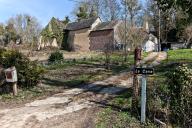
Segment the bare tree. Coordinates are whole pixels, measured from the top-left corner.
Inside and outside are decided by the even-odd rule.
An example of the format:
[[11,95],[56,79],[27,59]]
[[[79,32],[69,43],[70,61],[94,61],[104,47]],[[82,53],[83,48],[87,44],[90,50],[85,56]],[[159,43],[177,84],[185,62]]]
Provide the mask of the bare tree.
[[101,15],[104,20],[108,21],[115,20],[119,18],[120,10],[121,10],[120,5],[118,2],[118,0],[103,0],[101,4],[101,10],[102,10],[100,15]]
[[95,12],[96,12],[97,16],[101,13],[101,5],[100,7],[101,3],[102,0],[87,0],[87,4],[88,3],[90,7],[89,7],[91,10],[91,12],[93,8]]
[[37,20],[36,18],[26,14],[22,15],[20,14],[13,17],[12,17],[8,20],[8,24],[13,24],[15,29],[16,29],[16,33],[22,37],[22,41],[25,43],[31,43],[35,42],[38,38],[41,31],[41,26]]
[[135,24],[135,23],[134,19],[137,14],[138,14],[141,9],[141,5],[140,5],[138,0],[122,0],[122,4],[126,6],[127,6],[127,10],[130,17],[131,25],[132,26],[136,25]]
[[[108,21],[114,20],[119,18],[119,16],[121,8],[119,3],[118,0],[82,0],[78,2],[77,5],[72,13],[76,15],[79,9],[77,9],[83,5],[86,5],[86,13],[90,14],[90,13],[93,12],[93,8],[95,13],[94,16],[98,16],[103,19],[103,20]],[[89,15],[91,16],[93,15]]]
[[[132,26],[128,23],[122,22],[122,25],[121,23],[117,30],[117,34],[120,40],[120,42],[125,42],[123,43],[124,45],[124,59],[125,63],[127,61],[128,53],[129,50],[133,50],[137,47],[135,46],[141,45],[148,36],[147,32],[146,32],[145,28],[140,27]],[[126,26],[128,27],[125,27]]]
[[127,26],[127,22],[125,21],[123,22],[119,25],[119,26],[117,30],[117,34],[121,43],[123,43],[124,47],[123,45],[123,49],[124,53],[123,51],[124,57],[123,55],[124,59],[124,62],[126,62],[128,57],[128,48],[127,37],[128,35],[127,30],[128,32]]
[[106,69],[110,69],[110,66],[111,56],[113,52],[113,48],[112,39],[110,42],[106,42],[104,48],[103,53],[104,51],[105,57],[105,61]]
[[144,41],[148,36],[148,34],[144,28],[133,27],[129,27],[128,30],[127,34],[128,33],[129,33],[127,37],[129,47],[131,48],[129,49],[135,49],[137,46],[142,45],[142,44]]

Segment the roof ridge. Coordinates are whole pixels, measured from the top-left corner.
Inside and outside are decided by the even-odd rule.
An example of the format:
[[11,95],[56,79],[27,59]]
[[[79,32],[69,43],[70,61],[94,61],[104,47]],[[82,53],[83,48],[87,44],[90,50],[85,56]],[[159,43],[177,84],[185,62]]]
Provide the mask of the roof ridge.
[[93,31],[105,30],[114,29],[117,24],[118,26],[119,20],[112,20],[114,21],[109,21],[103,22],[97,25]]
[[82,22],[88,21],[92,19],[96,19],[95,20],[99,17],[90,17],[92,18],[82,19],[82,20],[69,23],[69,24]]
[[91,17],[91,18],[80,20],[82,21],[72,22],[67,24],[66,29],[67,30],[77,30],[85,28],[91,27],[91,25],[100,17]]

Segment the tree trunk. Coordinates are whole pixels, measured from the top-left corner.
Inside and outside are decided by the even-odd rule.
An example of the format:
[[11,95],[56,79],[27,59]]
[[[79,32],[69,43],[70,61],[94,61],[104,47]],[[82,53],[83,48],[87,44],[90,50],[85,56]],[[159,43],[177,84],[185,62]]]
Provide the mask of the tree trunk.
[[192,37],[188,39],[186,45],[187,48],[190,48],[191,43],[191,39]]

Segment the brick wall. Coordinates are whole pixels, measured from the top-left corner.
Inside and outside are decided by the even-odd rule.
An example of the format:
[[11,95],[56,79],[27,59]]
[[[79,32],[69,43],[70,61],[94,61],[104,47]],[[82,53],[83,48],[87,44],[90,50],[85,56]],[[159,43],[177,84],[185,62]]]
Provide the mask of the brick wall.
[[70,31],[69,33],[68,40],[68,44],[74,45],[72,46],[74,51],[89,51],[89,46],[90,48],[89,41],[90,43],[89,37],[90,31],[88,27],[87,29],[83,29],[75,31]]

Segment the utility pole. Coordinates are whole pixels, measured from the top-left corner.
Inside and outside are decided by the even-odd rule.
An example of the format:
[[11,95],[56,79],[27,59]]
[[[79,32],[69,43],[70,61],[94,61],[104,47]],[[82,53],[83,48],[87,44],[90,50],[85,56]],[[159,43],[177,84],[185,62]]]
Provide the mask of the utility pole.
[[124,8],[125,6],[125,30],[124,41],[125,47],[124,45],[125,55],[125,61],[127,61],[127,16],[128,18],[127,11],[127,2],[128,1],[124,0],[125,2],[124,6],[125,4]]
[[161,43],[160,45],[161,41],[161,11],[159,6],[158,5],[159,15],[159,35],[158,48],[158,52],[160,52],[161,48],[160,49]]

